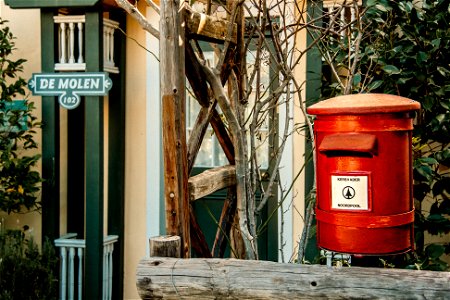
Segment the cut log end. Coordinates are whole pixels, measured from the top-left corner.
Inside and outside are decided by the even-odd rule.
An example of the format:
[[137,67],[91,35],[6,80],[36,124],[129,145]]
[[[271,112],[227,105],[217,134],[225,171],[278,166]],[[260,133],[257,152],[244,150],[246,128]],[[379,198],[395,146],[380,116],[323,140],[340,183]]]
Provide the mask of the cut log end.
[[150,257],[166,257],[181,258],[181,240],[180,236],[171,236],[167,235],[165,236],[159,236],[150,238],[149,242],[150,250]]

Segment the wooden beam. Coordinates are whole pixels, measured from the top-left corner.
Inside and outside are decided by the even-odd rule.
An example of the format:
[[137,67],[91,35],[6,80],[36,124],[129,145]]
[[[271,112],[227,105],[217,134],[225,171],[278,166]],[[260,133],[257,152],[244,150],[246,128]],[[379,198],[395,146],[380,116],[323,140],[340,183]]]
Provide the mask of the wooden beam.
[[5,4],[13,8],[38,8],[59,7],[90,7],[96,5],[100,0],[5,0]]
[[185,105],[185,69],[184,36],[185,30],[181,25],[182,9],[180,13],[180,1],[169,0],[161,2],[160,33],[160,81],[162,101],[162,113],[164,172],[164,190],[166,229],[166,234],[180,236],[182,240],[182,257],[190,257],[190,224],[189,220],[190,206],[187,193],[188,187],[186,131]]
[[198,175],[192,177],[188,179],[189,197],[190,201],[194,201],[201,198],[211,194],[219,190],[232,186],[236,184],[235,166],[233,165],[224,166],[207,170]]
[[190,38],[218,43],[224,43],[227,39],[234,44],[236,44],[237,38],[237,25],[232,23],[233,29],[231,37],[227,37],[228,26],[230,26],[230,22],[223,19],[221,19],[197,12],[186,6],[186,13],[185,18],[187,26],[187,34]]
[[223,258],[225,253],[226,247],[229,243],[228,243],[235,215],[236,211],[236,195],[234,187],[230,187],[228,190],[227,196],[224,202],[219,222],[211,252],[213,257]]
[[[60,233],[60,135],[60,108],[55,97],[51,96],[42,96],[42,119],[43,123],[42,130],[42,176],[44,179],[41,192],[42,200],[42,245],[48,237],[51,241],[59,237]],[[56,42],[55,39],[56,34],[54,34],[55,28],[53,21],[54,11],[49,9],[41,9],[41,41],[42,49],[46,49],[46,51],[41,51],[42,72],[53,72],[55,60],[54,46]]]
[[[86,222],[85,227],[86,234],[85,237],[86,241],[85,258],[85,299],[101,299],[103,290],[103,273],[104,269],[103,258],[104,218],[104,124],[104,96],[85,96],[85,112],[86,144],[85,177],[86,182],[85,189],[85,213]],[[99,10],[90,9],[86,11],[85,38],[89,43],[89,51],[86,56],[86,68],[88,72],[98,72],[103,69],[103,13]]]
[[210,120],[210,123],[216,135],[216,137],[224,152],[224,153],[228,160],[230,164],[235,165],[235,154],[233,142],[231,138],[228,133],[227,129],[223,123],[222,119],[217,110],[214,110]]
[[[112,296],[112,300],[121,300],[124,293],[124,288],[123,284],[124,280],[125,226],[125,146],[126,96],[126,36],[121,34],[114,37],[114,53],[116,54],[115,61],[120,73],[116,74],[110,73],[109,75],[113,83],[108,99],[108,155],[107,172],[108,178],[107,182],[108,186],[108,202],[107,209],[108,211],[107,224],[108,235],[118,235],[118,241],[114,244],[113,261]],[[126,33],[126,25],[127,13],[122,10],[112,10],[110,13],[110,18],[119,22],[121,29]]]
[[198,115],[194,125],[191,131],[188,142],[188,173],[189,175],[193,167],[200,148],[202,143],[210,121],[212,114],[212,110],[216,110],[215,109],[216,104],[215,103],[209,107],[201,107]]
[[299,299],[447,299],[450,294],[450,272],[423,271],[396,269],[387,269],[352,267],[331,268],[319,265],[284,264],[266,261],[228,259],[190,259],[184,260],[169,258],[146,258],[141,260],[137,268],[137,287],[141,299]]
[[191,236],[191,245],[197,257],[210,258],[212,257],[211,252],[207,243],[206,238],[203,233],[198,222],[193,208],[191,204],[191,208],[190,211],[191,213],[190,218],[191,228],[190,232]]
[[186,40],[185,47],[186,71],[186,76],[193,91],[196,99],[202,107],[210,107],[210,100],[208,94],[208,87],[206,82],[204,78],[204,73],[200,64],[196,56],[196,54],[190,42]]

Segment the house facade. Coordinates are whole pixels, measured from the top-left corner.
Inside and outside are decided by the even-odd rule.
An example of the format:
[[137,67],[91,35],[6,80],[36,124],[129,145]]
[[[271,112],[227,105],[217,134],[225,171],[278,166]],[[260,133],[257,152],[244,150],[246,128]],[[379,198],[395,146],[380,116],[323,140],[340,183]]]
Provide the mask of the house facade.
[[[71,273],[75,277],[85,271],[84,286],[71,285],[71,276],[63,278],[67,298],[85,293],[87,299],[103,294],[108,299],[139,299],[136,287],[136,268],[141,258],[149,255],[149,238],[166,234],[165,219],[162,110],[160,84],[159,40],[144,30],[140,24],[113,1],[83,0],[0,0],[0,17],[5,20],[16,38],[16,56],[27,60],[22,77],[28,80],[35,74],[98,73],[105,74],[112,80],[112,88],[104,95],[83,95],[76,109],[68,109],[59,104],[59,96],[29,94],[28,98],[36,103],[36,116],[44,123],[37,135],[43,159],[39,168],[45,180],[41,194],[43,205],[42,212],[16,215],[0,215],[1,222],[8,228],[20,229],[25,225],[29,226],[28,234],[33,235],[37,242],[49,236],[61,252],[61,258],[67,266],[85,260],[83,268]],[[295,260],[304,224],[305,199],[311,185],[313,174],[304,170],[307,147],[304,132],[295,131],[286,142],[280,168],[280,185],[288,193],[274,197],[277,202],[283,197],[284,205],[262,235],[261,259],[287,262]],[[309,81],[302,93],[304,100],[316,99],[322,63],[317,56],[305,56],[294,69],[297,82],[304,82],[308,76],[316,74],[316,80]],[[196,160],[193,172],[200,172],[221,165],[225,160],[214,134],[208,134]],[[211,215],[215,215],[224,195],[219,193],[206,200],[212,205],[207,208],[202,201],[195,205],[200,224],[208,237],[214,233]],[[139,0],[136,7],[155,28],[159,28],[159,13]],[[187,135],[192,130],[198,108],[188,94],[186,123]],[[304,124],[305,120],[300,106],[292,104],[288,117],[293,124]],[[298,33],[294,40],[297,49],[302,50],[309,41],[305,31]],[[342,12],[341,18],[354,18],[355,14],[351,10]],[[324,10],[332,10],[335,1],[324,1]],[[206,59],[214,60],[214,51],[205,52]],[[280,131],[285,125],[281,119],[277,126]],[[287,5],[305,5],[302,0]],[[98,281],[103,283],[99,291]]]
[[[45,124],[37,136],[43,158],[40,168],[44,178],[53,177],[55,184],[45,183],[42,191],[43,213],[3,216],[7,227],[18,228],[26,224],[37,241],[49,236],[56,240],[74,233],[86,243],[86,267],[91,269],[84,282],[89,293],[96,287],[89,283],[92,277],[93,282],[101,276],[99,269],[108,264],[96,248],[109,238],[114,247],[113,270],[119,274],[109,283],[104,282],[103,286],[112,286],[112,299],[139,299],[135,285],[135,272],[138,261],[149,253],[149,238],[165,234],[163,187],[163,172],[160,86],[159,53],[159,41],[142,29],[139,24],[112,1],[87,1],[18,1],[1,1],[0,14],[17,38],[15,56],[27,59],[22,77],[28,80],[33,74],[75,72],[106,72],[114,84],[106,96],[84,96],[76,109],[68,110],[58,104],[58,97],[29,95],[29,99],[36,103],[36,116]],[[278,218],[266,243],[269,248],[267,258],[286,262],[294,259],[303,224],[305,185],[304,172],[300,172],[304,163],[305,139],[302,134],[295,134],[288,140],[282,163],[283,184],[287,186],[296,179],[287,199],[282,222]],[[160,15],[141,1],[136,5],[157,29]],[[293,107],[291,115],[295,123],[302,123],[303,114],[298,107]],[[62,31],[73,34],[73,44],[60,44]],[[306,77],[305,61],[301,61],[297,73],[300,82]],[[98,29],[99,17],[110,31],[103,33]],[[306,33],[297,37],[299,46],[306,44]],[[98,52],[99,47],[110,51],[106,54]],[[108,39],[111,44],[98,47]],[[211,167],[213,162],[205,163],[203,167]],[[63,241],[60,247],[71,247]],[[65,25],[70,31],[60,30]]]

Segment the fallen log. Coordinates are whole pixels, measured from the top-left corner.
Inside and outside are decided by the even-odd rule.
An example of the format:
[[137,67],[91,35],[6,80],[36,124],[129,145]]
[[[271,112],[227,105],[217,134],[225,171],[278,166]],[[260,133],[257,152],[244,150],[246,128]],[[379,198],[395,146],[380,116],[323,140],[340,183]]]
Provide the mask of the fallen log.
[[417,271],[413,270],[351,267],[330,267],[315,265],[284,264],[265,261],[256,261],[229,259],[203,259],[197,258],[185,259],[154,257],[141,259],[137,269],[137,286],[139,294],[142,299],[450,299],[450,272]]

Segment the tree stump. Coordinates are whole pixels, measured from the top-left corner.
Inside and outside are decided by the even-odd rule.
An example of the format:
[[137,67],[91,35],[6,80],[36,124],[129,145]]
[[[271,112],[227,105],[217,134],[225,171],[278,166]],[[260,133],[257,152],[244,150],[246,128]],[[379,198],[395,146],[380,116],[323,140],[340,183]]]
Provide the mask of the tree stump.
[[149,242],[150,252],[150,257],[166,257],[181,258],[181,238],[178,236],[159,236],[150,238]]

